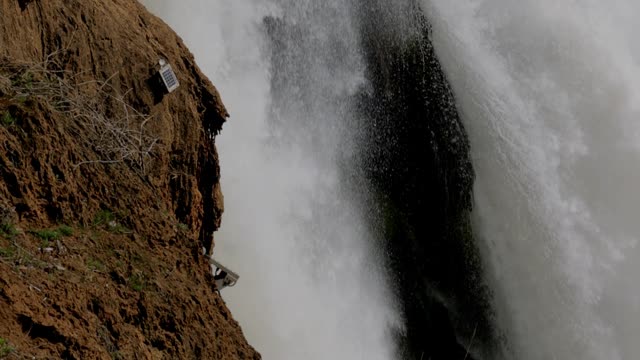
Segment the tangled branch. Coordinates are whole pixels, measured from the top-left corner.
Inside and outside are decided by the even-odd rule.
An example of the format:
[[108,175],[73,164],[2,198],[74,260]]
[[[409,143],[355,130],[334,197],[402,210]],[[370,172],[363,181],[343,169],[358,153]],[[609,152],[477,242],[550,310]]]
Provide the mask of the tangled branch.
[[95,163],[107,164],[126,163],[145,173],[145,163],[151,157],[159,142],[159,138],[151,134],[145,127],[152,117],[141,113],[126,102],[125,98],[129,91],[121,95],[110,83],[117,73],[103,81],[95,80],[81,81],[83,74],[65,70],[56,62],[62,50],[50,54],[41,63],[30,63],[7,61],[0,61],[0,83],[10,84],[8,89],[14,100],[22,101],[28,98],[37,99],[47,104],[55,111],[61,113],[70,120],[68,128],[72,134],[85,141],[98,155],[98,159],[90,159],[74,164],[75,167]]

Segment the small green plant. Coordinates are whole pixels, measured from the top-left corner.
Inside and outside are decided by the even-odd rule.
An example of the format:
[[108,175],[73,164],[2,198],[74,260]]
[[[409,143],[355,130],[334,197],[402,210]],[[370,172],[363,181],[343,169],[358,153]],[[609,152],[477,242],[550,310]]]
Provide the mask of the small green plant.
[[0,338],[0,358],[2,358],[6,357],[10,354],[15,350],[9,343],[6,339],[2,338]]
[[146,286],[146,282],[144,276],[141,274],[135,274],[130,277],[129,276],[128,282],[131,288],[134,290],[139,292],[143,290]]
[[111,222],[115,221],[115,216],[111,211],[107,210],[100,210],[96,215],[94,219],[93,225],[95,226],[106,225],[110,223]]
[[100,210],[96,215],[92,224],[96,227],[101,226],[106,226],[108,231],[115,233],[122,234],[126,234],[131,233],[131,230],[126,227],[122,225],[118,222],[118,218],[122,218],[122,212],[118,217],[112,212],[108,210]]
[[184,232],[187,232],[189,230],[189,226],[188,225],[183,223],[179,223],[178,225],[178,229]]
[[4,223],[0,224],[0,233],[6,238],[13,238],[16,234],[17,236],[18,232],[14,225],[10,223]]
[[14,77],[12,80],[12,87],[24,87],[27,89],[31,89],[33,86],[34,79],[33,78],[33,73],[28,71],[22,73],[19,77]]
[[16,123],[16,119],[8,112],[5,112],[2,117],[2,124],[3,126],[8,127],[13,125]]
[[45,246],[44,244],[48,245],[50,241],[57,240],[60,238],[60,234],[58,231],[49,229],[45,229],[41,230],[31,230],[30,232],[34,235],[39,238],[43,241],[43,246]]
[[0,258],[10,258],[14,256],[16,250],[14,246],[10,246],[8,247],[0,247]]
[[103,271],[105,270],[105,266],[101,261],[97,259],[92,258],[88,260],[87,264],[88,268],[94,271]]
[[72,228],[69,226],[65,225],[61,225],[57,230],[58,232],[64,236],[72,236],[74,232],[73,228]]

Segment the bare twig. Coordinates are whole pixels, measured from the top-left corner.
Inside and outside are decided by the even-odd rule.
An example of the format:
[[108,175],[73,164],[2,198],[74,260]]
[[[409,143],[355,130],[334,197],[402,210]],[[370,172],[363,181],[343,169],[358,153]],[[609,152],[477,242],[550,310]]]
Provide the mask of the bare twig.
[[97,154],[99,158],[83,160],[73,165],[77,167],[88,164],[103,164],[126,163],[144,173],[146,164],[159,144],[159,138],[153,135],[145,128],[152,117],[141,113],[125,101],[125,97],[133,90],[131,88],[121,95],[110,83],[118,75],[117,71],[105,80],[91,80],[79,81],[84,74],[63,70],[57,60],[66,49],[62,49],[47,55],[41,63],[12,62],[0,62],[0,77],[10,81],[14,99],[36,98],[47,104],[55,111],[63,114],[72,121],[66,126],[70,133],[85,141]]

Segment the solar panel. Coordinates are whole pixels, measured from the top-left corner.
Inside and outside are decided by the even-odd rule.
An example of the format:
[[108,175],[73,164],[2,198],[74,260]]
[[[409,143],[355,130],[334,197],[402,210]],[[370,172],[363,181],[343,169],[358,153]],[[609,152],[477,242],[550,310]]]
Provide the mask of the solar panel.
[[174,72],[169,64],[164,64],[160,70],[160,74],[163,81],[169,93],[175,90],[179,86],[179,82]]

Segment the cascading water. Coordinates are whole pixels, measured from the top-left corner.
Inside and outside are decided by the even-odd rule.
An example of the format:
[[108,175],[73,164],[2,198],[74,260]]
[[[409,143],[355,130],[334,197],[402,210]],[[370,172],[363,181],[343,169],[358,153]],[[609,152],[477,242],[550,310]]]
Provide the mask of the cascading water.
[[199,63],[218,88],[232,116],[217,141],[220,151],[225,208],[222,230],[216,234],[215,256],[242,276],[237,286],[223,290],[223,295],[253,345],[268,359],[390,359],[395,351],[390,329],[398,323],[393,297],[387,289],[383,271],[384,259],[375,252],[375,236],[367,228],[360,199],[345,189],[341,168],[349,167],[356,150],[356,129],[350,128],[351,105],[346,101],[364,81],[364,70],[348,5],[340,1],[223,1],[197,0],[182,2],[148,0],[146,5],[166,20],[185,39]]
[[[636,125],[640,107],[639,67],[640,45],[631,42],[640,25],[634,18],[640,6],[629,0],[603,2],[476,0],[472,1],[418,0],[433,26],[433,43],[452,86],[471,141],[473,165],[476,171],[474,225],[493,298],[500,353],[487,358],[518,359],[634,359],[640,356],[640,345],[634,337],[640,332],[640,298],[632,277],[640,271],[640,223],[634,218],[640,199],[633,180],[640,179],[640,125]],[[385,41],[402,41],[410,1],[397,1],[385,6],[398,12],[371,12],[381,19],[361,21],[363,1],[203,1],[176,2],[147,0],[148,4],[183,36],[220,91],[233,116],[219,138],[226,205],[222,231],[217,235],[216,255],[242,274],[241,283],[223,293],[252,343],[268,358],[297,359],[387,359],[393,357],[391,329],[399,321],[380,266],[385,260],[375,252],[376,236],[368,226],[362,204],[367,191],[354,191],[343,170],[357,165],[359,130],[354,128],[353,95],[367,87],[367,59],[363,59],[358,24],[387,29]],[[379,41],[369,55],[384,63],[386,45]],[[491,354],[492,346],[475,354]],[[382,69],[383,76],[396,73]]]
[[637,183],[640,178],[640,66],[640,45],[634,41],[640,27],[640,3],[628,0],[600,1],[537,0],[531,1],[484,0],[475,1],[423,0],[424,9],[434,26],[434,44],[452,85],[470,137],[473,161],[477,176],[475,187],[475,221],[490,283],[494,290],[497,325],[505,339],[503,359],[637,359],[640,355],[640,297],[636,280],[640,270],[639,238],[640,224],[637,217],[640,200]]

